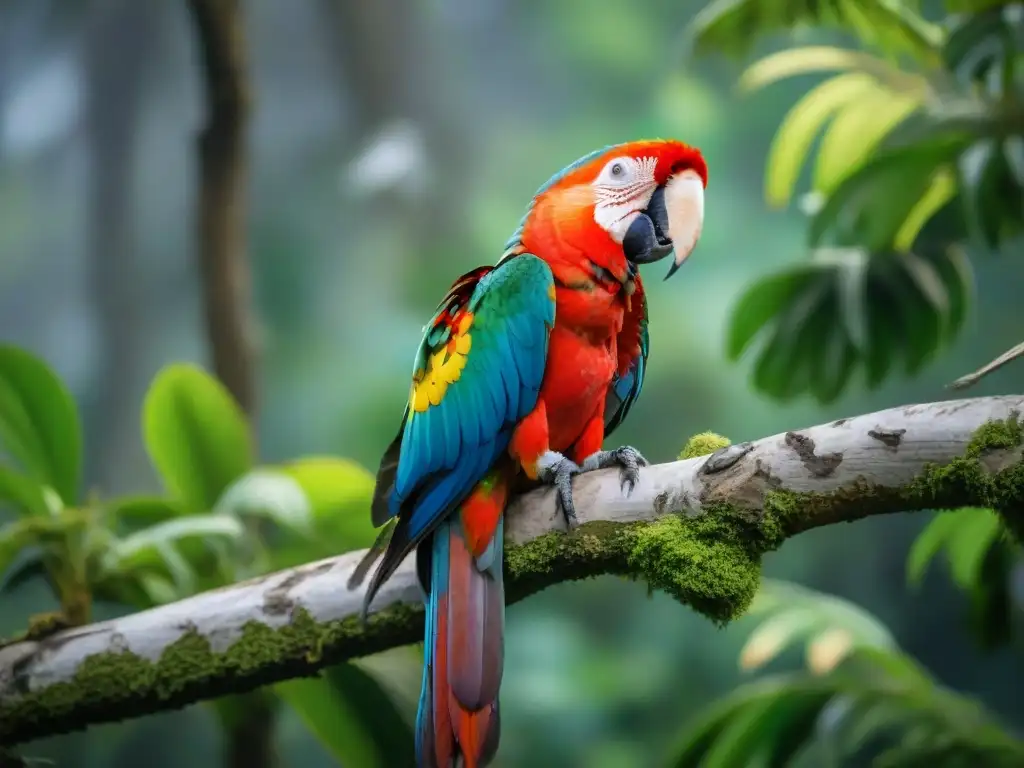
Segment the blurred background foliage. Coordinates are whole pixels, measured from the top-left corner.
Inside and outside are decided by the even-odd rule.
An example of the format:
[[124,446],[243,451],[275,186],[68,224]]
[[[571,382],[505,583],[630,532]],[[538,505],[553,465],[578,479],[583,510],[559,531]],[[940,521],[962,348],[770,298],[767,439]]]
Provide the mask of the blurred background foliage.
[[[4,460],[0,478],[0,636],[46,626],[51,610],[74,622],[103,618],[369,543],[370,472],[396,426],[421,325],[455,275],[494,258],[536,186],[556,168],[600,145],[647,135],[673,135],[702,147],[711,168],[705,234],[684,278],[649,284],[653,354],[645,391],[621,434],[657,462],[672,459],[690,434],[710,428],[738,441],[894,404],[945,398],[944,385],[1024,339],[1020,301],[1024,107],[1021,78],[1022,6],[989,1],[719,0],[710,4],[627,0],[379,2],[244,3],[256,107],[251,125],[248,229],[259,327],[261,410],[254,426],[209,374],[194,265],[195,135],[203,115],[196,49],[184,2],[0,0],[0,415]],[[1021,765],[1020,620],[1024,568],[990,512],[969,511],[878,520],[803,535],[766,563],[767,583],[750,615],[722,631],[642,585],[611,577],[559,586],[510,608],[500,765],[812,765]],[[291,681],[256,693],[31,744],[25,754],[83,768],[238,764],[238,744],[258,730],[257,752],[287,767],[402,765],[408,758],[420,652],[410,647],[333,668],[319,680]],[[1009,365],[978,384],[977,395],[1020,390],[1021,371]],[[791,670],[772,677],[753,672],[771,664]],[[793,654],[796,640],[807,643],[805,664]]]

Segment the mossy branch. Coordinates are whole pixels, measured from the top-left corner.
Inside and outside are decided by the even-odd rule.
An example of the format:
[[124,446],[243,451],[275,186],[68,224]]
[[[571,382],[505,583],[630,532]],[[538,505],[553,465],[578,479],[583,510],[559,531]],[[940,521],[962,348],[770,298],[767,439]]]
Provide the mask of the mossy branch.
[[[513,602],[555,583],[607,573],[630,575],[668,592],[718,623],[743,613],[758,588],[761,557],[789,537],[814,527],[902,511],[980,506],[995,508],[1018,536],[1024,531],[1024,449],[1019,414],[1024,411],[1024,395],[907,406],[717,449],[713,454],[645,468],[631,497],[624,498],[613,470],[580,476],[574,487],[581,526],[568,536],[550,490],[540,489],[518,499],[508,514],[506,571],[508,599]],[[102,722],[144,715],[318,671],[328,664],[420,640],[423,612],[411,557],[379,593],[365,627],[357,619],[363,592],[345,589],[348,578],[363,552],[356,552],[260,578],[112,621],[64,631],[0,648],[0,747]]]

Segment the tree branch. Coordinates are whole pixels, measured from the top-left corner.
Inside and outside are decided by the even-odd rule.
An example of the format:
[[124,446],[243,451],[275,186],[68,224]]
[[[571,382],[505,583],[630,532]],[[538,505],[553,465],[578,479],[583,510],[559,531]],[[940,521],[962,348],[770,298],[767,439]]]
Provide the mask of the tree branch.
[[[581,527],[567,536],[550,489],[536,490],[518,499],[508,513],[506,569],[508,599],[511,603],[554,583],[606,573],[631,574],[667,591],[717,621],[741,614],[757,589],[761,555],[778,547],[786,538],[815,527],[895,512],[980,505],[998,509],[1018,536],[1024,527],[1024,450],[1019,415],[1024,409],[1024,396],[1006,396],[901,407],[729,447],[708,456],[648,467],[630,498],[623,498],[615,471],[593,472],[577,479],[575,491]],[[411,557],[379,593],[365,628],[357,621],[363,589],[346,590],[346,581],[363,553],[354,552],[211,592],[118,619],[0,648],[0,744],[13,744],[97,723],[143,715],[297,676],[310,675],[329,664],[420,640],[423,615]]]
[[207,331],[215,373],[249,416],[255,412],[254,357],[251,322],[247,315],[250,278],[245,252],[245,129],[250,99],[246,76],[246,51],[243,20],[239,0],[190,0],[189,5],[197,31],[206,91],[207,122],[199,139],[201,181],[197,212],[199,220],[199,262]]

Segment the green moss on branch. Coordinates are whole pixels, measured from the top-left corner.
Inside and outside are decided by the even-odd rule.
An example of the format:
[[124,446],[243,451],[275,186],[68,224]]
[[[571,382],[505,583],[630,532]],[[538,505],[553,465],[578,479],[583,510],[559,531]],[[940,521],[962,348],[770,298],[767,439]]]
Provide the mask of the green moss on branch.
[[680,453],[677,459],[684,460],[710,454],[722,448],[728,447],[731,443],[730,439],[713,432],[707,431],[693,436],[689,439]]
[[[611,573],[643,579],[721,624],[743,613],[759,586],[762,553],[776,549],[784,539],[809,528],[885,513],[923,509],[986,506],[995,509],[1019,538],[1024,530],[1024,463],[1021,459],[1024,431],[1016,413],[1007,420],[987,423],[976,432],[963,456],[941,466],[927,465],[917,478],[902,488],[882,488],[862,480],[829,493],[799,493],[769,488],[757,510],[724,503],[706,504],[701,515],[671,514],[652,523],[590,522],[568,534],[550,533],[523,545],[508,547],[506,557],[507,594],[510,603],[558,582]],[[207,639],[191,627],[154,662],[130,653],[112,650],[85,659],[73,679],[0,701],[0,744],[13,744],[98,723],[174,708],[199,700],[248,691],[266,683],[309,674],[329,664],[420,640],[424,615],[419,605],[397,604],[372,615],[366,628],[355,618],[319,623],[306,610],[294,610],[289,625],[277,628],[251,621],[227,650],[215,653]],[[724,446],[721,441],[690,442],[691,455],[702,455]],[[60,636],[40,641],[42,646],[60,641]]]
[[34,691],[24,690],[19,698],[0,702],[0,744],[17,743],[98,723],[181,707],[199,700],[248,691],[278,680],[310,674],[331,663],[416,641],[422,634],[423,611],[420,606],[396,604],[372,616],[365,629],[356,617],[319,623],[304,609],[293,610],[290,624],[275,628],[253,620],[244,626],[238,639],[223,652],[215,652],[195,627],[187,628],[178,640],[168,646],[155,662],[128,651],[109,650],[86,658],[70,681],[59,682]]
[[525,545],[509,548],[506,557],[510,600],[517,600],[556,582],[586,578],[603,574],[617,574],[645,580],[652,588],[661,589],[719,624],[743,614],[759,586],[761,554],[777,547],[781,542],[776,530],[727,505],[718,504],[698,516],[670,515],[651,523],[622,524],[598,521],[583,524],[569,534],[549,533]]
[[860,480],[828,493],[799,493],[783,490],[770,490],[765,494],[764,513],[766,521],[774,519],[784,536],[788,537],[809,529],[839,522],[849,522],[874,515],[931,509],[955,509],[967,506],[989,507],[999,513],[1007,527],[1020,538],[1024,528],[1024,461],[1021,457],[1024,433],[1018,414],[1012,413],[1007,419],[987,422],[975,432],[963,456],[941,465],[927,464],[914,480],[899,488],[884,487]]

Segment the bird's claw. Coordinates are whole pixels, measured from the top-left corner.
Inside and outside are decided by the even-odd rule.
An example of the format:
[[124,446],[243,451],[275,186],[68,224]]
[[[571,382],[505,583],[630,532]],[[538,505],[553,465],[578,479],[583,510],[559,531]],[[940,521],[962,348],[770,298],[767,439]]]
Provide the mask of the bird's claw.
[[639,469],[650,464],[641,453],[631,446],[622,446],[609,451],[600,451],[588,457],[583,463],[581,470],[585,472],[616,466],[620,468],[620,485],[623,495],[627,497],[632,493],[639,479]]
[[538,479],[542,482],[553,486],[556,490],[557,498],[568,528],[573,529],[578,523],[573,499],[572,484],[572,478],[583,471],[580,466],[563,455],[554,451],[547,451],[538,461]]

